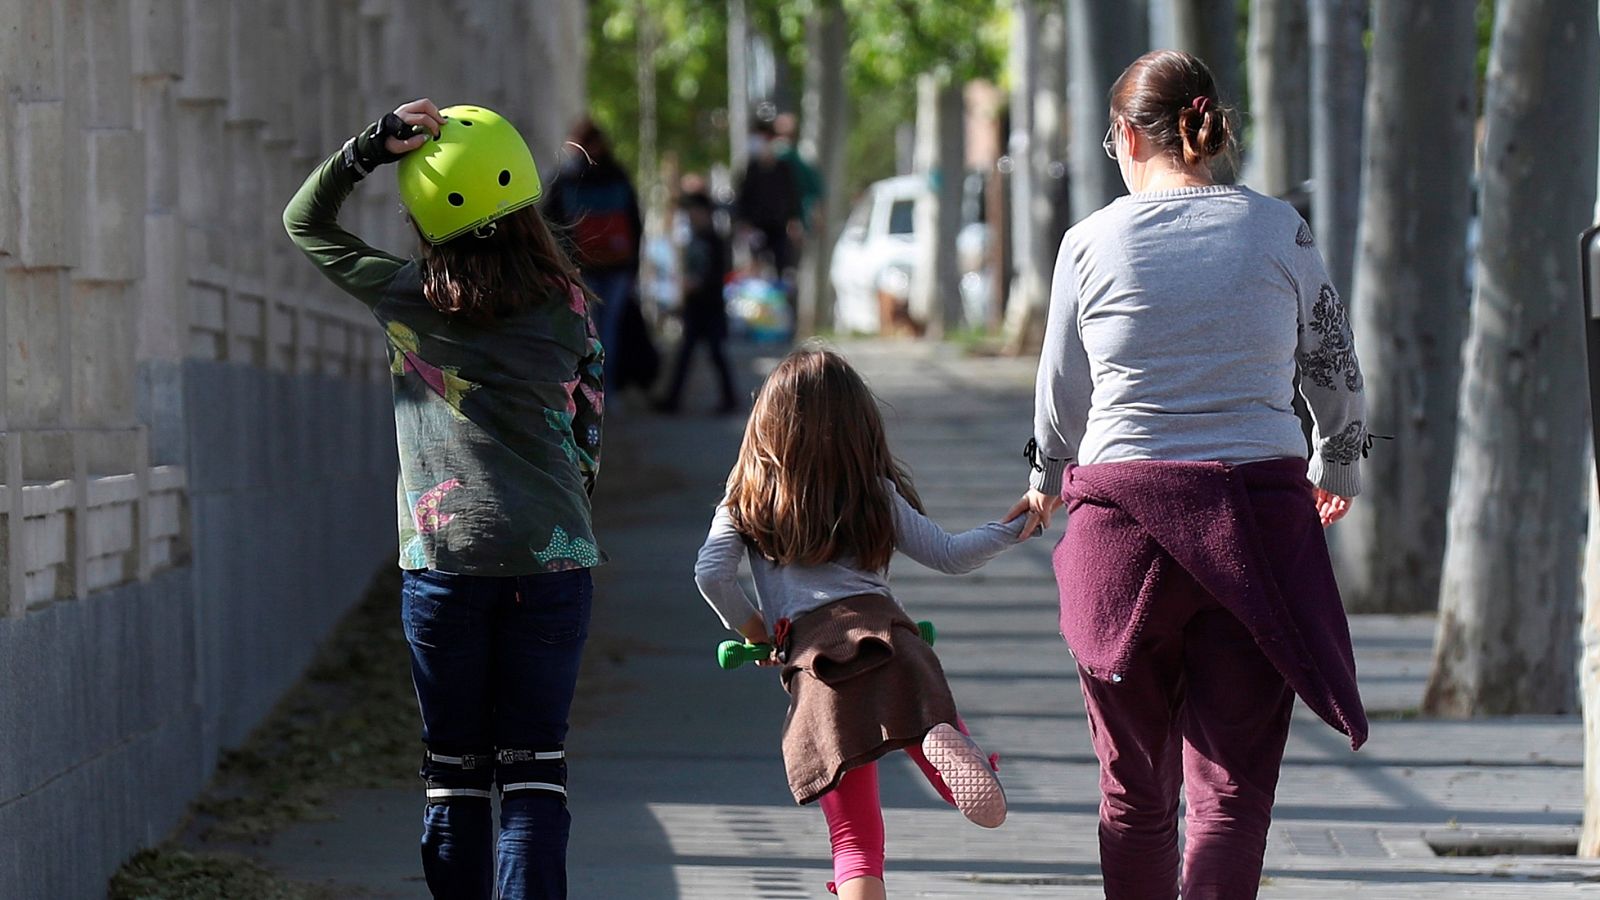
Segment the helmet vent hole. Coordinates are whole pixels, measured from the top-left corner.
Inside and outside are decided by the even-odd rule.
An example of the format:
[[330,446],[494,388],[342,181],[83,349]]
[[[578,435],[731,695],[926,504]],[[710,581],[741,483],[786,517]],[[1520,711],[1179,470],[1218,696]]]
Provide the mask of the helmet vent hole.
[[474,123],[470,120],[462,119],[462,124],[471,127]]
[[453,206],[462,206],[464,202],[464,197],[459,193],[453,192],[448,195],[448,202]]
[[499,174],[498,179],[500,185],[505,186],[509,185],[511,178],[511,173],[507,170],[503,169]]

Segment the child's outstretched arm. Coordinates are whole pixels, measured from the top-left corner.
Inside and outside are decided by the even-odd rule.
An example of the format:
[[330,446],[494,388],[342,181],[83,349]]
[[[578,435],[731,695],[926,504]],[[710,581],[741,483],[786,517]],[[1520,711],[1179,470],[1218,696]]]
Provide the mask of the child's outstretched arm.
[[[751,642],[761,642],[766,635],[766,627],[759,612],[738,582],[738,567],[746,552],[744,540],[735,527],[726,505],[719,504],[706,540],[699,552],[695,568],[695,582],[701,593],[728,629],[739,633]],[[758,634],[748,633],[760,622]]]
[[1003,551],[1018,544],[1025,518],[1019,516],[1005,523],[992,522],[959,534],[951,534],[914,508],[897,492],[893,492],[897,549],[924,566],[949,574],[963,574],[973,571]]

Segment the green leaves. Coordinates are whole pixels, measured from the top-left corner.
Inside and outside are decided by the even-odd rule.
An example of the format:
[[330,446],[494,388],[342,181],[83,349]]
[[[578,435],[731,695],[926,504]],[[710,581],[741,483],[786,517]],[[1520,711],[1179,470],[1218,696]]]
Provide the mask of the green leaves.
[[[637,163],[639,122],[639,53],[648,53],[645,69],[656,77],[659,148],[677,156],[684,170],[701,170],[727,157],[727,0],[594,0],[590,17],[589,95],[594,116],[610,133],[620,158]],[[853,107],[892,110],[903,119],[914,109],[914,76],[936,70],[957,79],[998,78],[1003,68],[1008,34],[1006,3],[991,0],[745,0],[751,27],[768,38],[777,56],[789,65],[779,73],[793,78],[779,90],[796,105],[801,94],[807,21],[823,5],[841,6],[848,17],[850,39],[848,76]]]

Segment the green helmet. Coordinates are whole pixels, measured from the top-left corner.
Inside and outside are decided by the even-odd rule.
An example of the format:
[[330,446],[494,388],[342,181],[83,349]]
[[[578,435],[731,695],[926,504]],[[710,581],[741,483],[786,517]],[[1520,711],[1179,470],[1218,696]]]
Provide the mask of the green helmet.
[[401,157],[397,169],[398,186],[403,203],[425,239],[436,245],[478,228],[538,200],[542,192],[539,174],[528,146],[512,124],[497,113],[476,105],[459,105],[440,110],[445,120],[438,137]]

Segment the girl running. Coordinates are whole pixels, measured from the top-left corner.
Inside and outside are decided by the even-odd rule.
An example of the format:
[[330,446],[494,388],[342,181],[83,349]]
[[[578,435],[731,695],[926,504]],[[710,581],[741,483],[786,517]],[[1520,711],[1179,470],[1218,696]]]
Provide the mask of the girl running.
[[[768,378],[755,403],[739,455],[696,565],[696,584],[725,625],[753,643],[775,643],[774,659],[791,702],[782,744],[791,792],[800,804],[818,800],[828,821],[836,881],[828,886],[846,900],[884,899],[884,833],[875,760],[904,748],[943,798],[980,826],[997,828],[1006,816],[1006,801],[992,764],[967,736],[937,658],[888,589],[887,568],[896,548],[925,566],[954,575],[971,571],[1019,541],[1022,517],[952,535],[925,517],[908,473],[890,455],[876,399],[858,374],[835,352],[805,347],[790,354]],[[738,563],[748,555],[756,583],[756,605],[737,582]]]
[[[510,122],[480,106],[439,109],[426,99],[403,105],[352,139],[314,171],[287,206],[283,222],[296,244],[333,282],[369,306],[388,337],[400,467],[398,493],[403,619],[423,725],[426,794],[422,856],[427,883],[435,897],[492,898],[516,899],[566,897],[565,857],[569,827],[563,743],[591,606],[590,568],[604,561],[591,530],[589,499],[599,462],[603,353],[589,318],[589,296],[533,204],[541,184],[529,149]],[[337,223],[340,207],[358,182],[382,164],[398,161],[401,198],[421,241],[419,258],[402,259],[369,246]],[[502,798],[497,850],[490,815],[490,790],[497,784]]]

